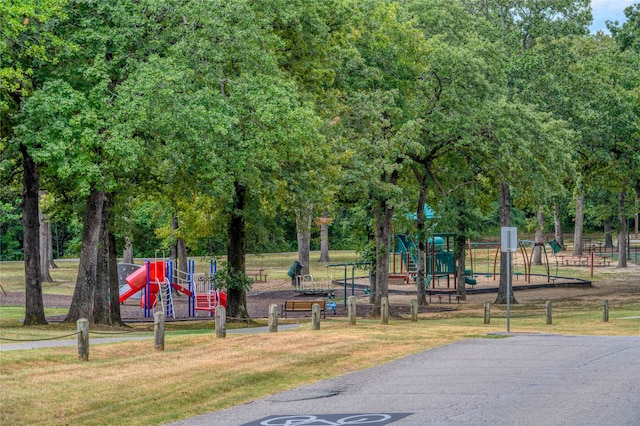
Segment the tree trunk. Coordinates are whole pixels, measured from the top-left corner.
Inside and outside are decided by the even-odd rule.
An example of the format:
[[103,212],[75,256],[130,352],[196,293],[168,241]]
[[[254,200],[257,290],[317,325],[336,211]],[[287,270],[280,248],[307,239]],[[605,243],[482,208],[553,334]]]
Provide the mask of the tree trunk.
[[[50,241],[51,237],[50,223],[46,219],[40,207],[38,211],[39,225],[39,240],[40,262],[40,270],[41,282],[53,282],[49,270],[49,261],[51,254],[49,251],[52,245]],[[39,200],[40,200],[44,192],[45,191],[39,191]]]
[[112,196],[110,194],[105,197],[102,210],[101,225],[96,263],[96,282],[93,299],[93,322],[96,324],[104,324],[111,325],[111,321],[109,303],[110,299],[109,294],[110,289],[109,240],[109,227],[110,205]]
[[127,263],[132,264],[134,263],[133,250],[133,245],[129,236],[125,237],[125,241],[123,255],[123,263]]
[[425,256],[427,236],[426,233],[426,215],[424,205],[425,207],[427,192],[426,183],[426,179],[423,177],[420,191],[417,210],[417,225],[418,247],[417,272],[416,286],[417,288],[417,300],[419,306],[427,306],[425,275]]
[[[369,303],[374,304],[377,290],[376,274],[377,275],[376,265],[376,261],[374,260],[371,265],[371,269],[369,278],[370,286]],[[375,230],[372,230],[370,226],[367,226],[367,236],[368,246],[373,240],[374,244],[376,239],[375,236]]]
[[313,205],[308,205],[296,211],[297,244],[298,242],[298,260],[302,265],[301,274],[309,274],[310,250],[312,215]]
[[169,256],[170,260],[176,261],[178,259],[177,248],[177,241],[175,237],[175,232],[178,227],[178,215],[174,212],[171,217],[170,230],[170,251]]
[[125,325],[122,319],[121,314],[119,298],[119,287],[117,267],[117,256],[115,235],[110,230],[109,235],[109,244],[108,248],[109,256],[109,280],[110,316],[112,324],[116,326],[123,326]]
[[376,284],[375,295],[371,315],[376,316],[380,316],[381,312],[381,303],[383,297],[388,297],[388,289],[389,265],[391,224],[394,208],[388,204],[386,200],[378,200],[375,212],[376,264]]
[[[507,252],[501,252],[500,257],[500,279],[498,293],[495,303],[498,304],[507,304],[507,297],[510,297],[511,303],[518,303],[515,299],[512,286],[511,289],[510,295],[507,295]],[[511,202],[510,189],[508,183],[501,182],[499,185],[499,197],[500,223],[501,227],[509,227],[510,225]]]
[[24,326],[47,324],[44,312],[44,306],[42,296],[42,291],[40,267],[39,216],[38,202],[39,198],[39,178],[37,166],[28,152],[26,146],[20,144],[20,149],[23,159],[22,217],[25,278],[25,311]]
[[562,251],[564,249],[564,241],[562,225],[560,217],[560,208],[557,202],[554,205],[554,236],[555,240],[559,245]]
[[612,227],[611,220],[610,218],[606,218],[603,222],[603,227],[605,236],[605,240],[604,247],[607,248],[613,248]]
[[327,263],[330,262],[329,253],[329,227],[330,219],[327,213],[324,213],[321,218],[320,223],[320,257],[319,262],[323,262]]
[[[635,227],[636,241],[638,238],[638,221],[640,221],[640,214],[636,213],[635,218]],[[636,202],[635,200],[636,206],[636,211],[638,211],[638,194],[636,194]],[[640,187],[636,187],[636,192],[640,191]]]
[[544,216],[541,207],[539,207],[536,213],[536,217],[538,226],[536,230],[535,239],[534,251],[533,256],[533,265],[542,265],[542,250],[544,242]]
[[572,255],[577,256],[581,256],[582,254],[583,222],[584,224],[584,202],[585,198],[584,195],[579,195],[576,200],[575,226],[574,233],[574,245]]
[[92,311],[93,307],[93,295],[96,285],[96,275],[98,248],[100,238],[102,211],[104,199],[104,192],[92,189],[88,199],[84,219],[80,260],[75,288],[69,312],[64,321],[65,322],[76,322],[79,318],[93,319]]
[[51,223],[47,220],[48,232],[49,236],[48,241],[48,265],[50,269],[57,269],[58,267],[56,263],[55,262],[53,252],[53,234],[51,230]]
[[625,214],[625,192],[618,192],[618,216],[619,222],[618,249],[618,263],[617,268],[627,268],[627,218]]
[[[229,271],[236,273],[238,272],[245,273],[246,269],[245,265],[246,245],[246,233],[244,215],[247,188],[242,184],[238,182],[234,182],[235,194],[228,231],[228,238],[227,259]],[[230,318],[249,318],[246,299],[246,289],[229,288],[227,294],[228,298],[227,315]]]
[[178,261],[177,270],[187,272],[188,266],[188,256],[185,239],[181,238],[178,238],[177,243],[177,251]]

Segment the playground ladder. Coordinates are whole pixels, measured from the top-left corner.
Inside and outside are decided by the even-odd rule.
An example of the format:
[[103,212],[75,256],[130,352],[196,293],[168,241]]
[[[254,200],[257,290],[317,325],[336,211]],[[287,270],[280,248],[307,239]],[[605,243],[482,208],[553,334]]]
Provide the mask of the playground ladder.
[[173,302],[172,291],[172,287],[167,277],[163,282],[157,281],[160,288],[159,295],[161,302],[162,309],[166,316],[175,319],[175,315]]

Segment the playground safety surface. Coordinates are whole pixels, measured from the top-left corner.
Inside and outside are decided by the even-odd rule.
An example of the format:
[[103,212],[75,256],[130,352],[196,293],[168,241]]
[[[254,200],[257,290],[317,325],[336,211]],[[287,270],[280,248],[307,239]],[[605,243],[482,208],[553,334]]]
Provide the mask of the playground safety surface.
[[[514,276],[512,282],[517,300],[521,303],[533,298],[538,300],[580,297],[590,297],[599,303],[605,295],[611,300],[617,298],[628,301],[629,297],[638,298],[638,276],[640,276],[640,266],[632,264],[629,269],[633,270],[631,276],[618,275],[614,267],[606,268],[612,279],[592,285],[590,282],[571,278],[550,279],[546,276],[531,276],[531,283],[522,276]],[[247,295],[247,306],[249,314],[252,318],[267,318],[270,304],[282,305],[286,300],[326,298],[326,295],[308,295],[296,293],[291,286],[290,281],[283,279],[276,279],[263,283],[256,283]],[[419,307],[419,313],[448,311],[463,308],[465,304],[471,304],[495,301],[498,284],[498,279],[494,280],[492,276],[477,276],[478,284],[474,287],[467,286],[467,300],[457,304],[455,298],[450,305],[446,297],[441,301],[433,299],[431,305]],[[416,297],[415,284],[389,285],[389,298],[392,312],[402,315],[409,315],[410,300]],[[357,299],[357,317],[365,317],[370,311],[369,296],[364,292],[368,285],[368,279],[358,278],[352,290],[350,281],[347,287],[347,295],[355,295]],[[139,299],[131,299],[121,305],[122,318],[127,322],[153,320],[144,316],[144,311],[139,304]],[[45,307],[69,308],[72,296],[45,294],[43,298]],[[327,318],[334,316],[346,316],[346,309],[341,299],[345,297],[344,286],[336,284],[334,293],[337,303],[335,315],[330,309],[327,313]],[[0,293],[0,305],[24,305],[25,292],[9,292],[5,295]],[[176,320],[188,319],[187,310],[188,297],[184,296],[174,296]],[[439,283],[435,282],[435,289],[447,289],[446,279],[441,279]],[[208,312],[197,312],[197,318],[204,319],[208,317]],[[64,316],[46,318],[51,322],[61,321]],[[295,313],[295,317],[304,318],[311,313]],[[453,290],[453,282],[451,278],[449,290]]]

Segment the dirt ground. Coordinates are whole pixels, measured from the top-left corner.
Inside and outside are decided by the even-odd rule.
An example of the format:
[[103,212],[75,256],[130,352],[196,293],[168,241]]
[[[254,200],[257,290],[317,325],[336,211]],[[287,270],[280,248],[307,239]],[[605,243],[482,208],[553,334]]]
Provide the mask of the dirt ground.
[[[600,268],[598,272],[604,278],[593,282],[591,286],[573,286],[531,289],[518,289],[523,283],[522,277],[513,280],[516,301],[520,304],[534,304],[552,300],[554,305],[565,304],[577,307],[599,306],[606,298],[611,305],[634,303],[640,303],[640,265],[631,264],[628,268],[621,270],[614,267]],[[298,294],[294,291],[290,280],[278,279],[255,283],[247,295],[247,308],[250,316],[255,319],[268,317],[269,305],[275,304],[281,307],[285,300],[326,299],[327,295]],[[454,297],[451,304],[446,297],[440,301],[436,298],[432,298],[432,303],[419,309],[420,313],[430,312],[478,310],[485,302],[495,302],[496,292],[488,293],[468,293],[466,299],[457,304]],[[393,312],[402,315],[409,315],[411,299],[415,299],[415,287],[411,285],[390,285],[389,302]],[[357,317],[366,317],[370,310],[369,296],[365,294],[366,280],[359,280],[352,292],[357,297]],[[145,320],[144,311],[139,304],[139,299],[132,298],[120,307],[124,321],[136,321]],[[69,308],[72,297],[59,295],[43,294],[45,307]],[[9,305],[24,305],[25,292],[9,292],[5,294],[0,292],[0,306]],[[188,319],[188,300],[186,296],[174,295],[174,307],[176,319]],[[346,316],[347,312],[342,300],[337,300],[335,312],[328,309],[327,316]],[[336,286],[334,293],[337,299],[344,298],[344,286]],[[475,288],[484,288],[497,285],[488,280],[485,284],[480,283]],[[303,313],[296,313],[288,317],[303,318],[310,315]],[[208,316],[208,312],[197,312],[195,317],[204,318]],[[48,317],[50,321],[60,320],[60,317]],[[351,295],[351,286],[348,286],[347,296]],[[441,283],[441,287],[446,287],[446,283]]]

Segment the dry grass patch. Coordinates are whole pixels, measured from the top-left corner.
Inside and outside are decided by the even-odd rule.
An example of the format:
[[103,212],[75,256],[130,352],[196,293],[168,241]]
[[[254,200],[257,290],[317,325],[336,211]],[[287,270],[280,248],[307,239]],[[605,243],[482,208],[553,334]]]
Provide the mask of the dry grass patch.
[[[490,325],[483,325],[481,317],[442,318],[436,315],[424,315],[417,324],[406,320],[396,320],[385,326],[374,320],[358,320],[356,327],[350,327],[344,319],[323,320],[321,331],[311,331],[309,322],[294,331],[246,335],[229,334],[226,339],[217,339],[213,333],[190,335],[167,335],[165,352],[153,352],[153,339],[95,346],[90,347],[90,362],[78,362],[76,347],[27,351],[3,352],[0,373],[2,404],[1,424],[157,424],[218,410],[243,403],[284,390],[388,362],[413,353],[447,344],[466,337],[485,337],[488,333],[505,331],[505,321],[501,310],[497,309]],[[512,331],[581,334],[629,335],[637,333],[639,320],[613,320],[603,324],[597,310],[559,313],[551,326],[544,323],[544,313],[512,318]],[[639,305],[630,308],[622,307],[612,317],[631,314]]]
[[0,381],[3,386],[1,424],[156,424],[228,407],[276,392],[393,360],[405,355],[444,344],[456,339],[454,334],[430,330],[425,324],[404,322],[386,327],[370,322],[364,322],[353,329],[340,322],[323,325],[323,330],[312,332],[306,323],[301,330],[257,335],[230,335],[225,339],[217,339],[212,335],[169,337],[166,342],[167,350],[160,353],[152,351],[153,341],[131,342],[91,346],[89,363],[76,361],[76,348],[66,348],[3,353]]

